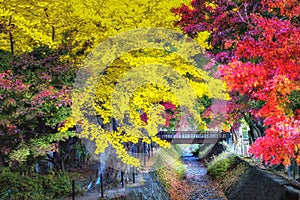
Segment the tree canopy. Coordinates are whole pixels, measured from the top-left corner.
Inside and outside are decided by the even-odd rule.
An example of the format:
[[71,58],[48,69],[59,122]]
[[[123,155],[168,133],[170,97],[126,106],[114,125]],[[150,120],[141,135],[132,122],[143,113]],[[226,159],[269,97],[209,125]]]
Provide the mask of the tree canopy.
[[[129,155],[126,148],[123,144],[136,144],[139,139],[150,144],[150,140],[162,146],[168,147],[170,145],[156,136],[160,126],[165,124],[162,114],[168,110],[167,104],[176,107],[186,108],[198,129],[205,129],[209,126],[201,119],[200,112],[204,110],[204,106],[198,100],[205,96],[211,98],[226,99],[222,82],[212,77],[203,69],[195,67],[196,62],[192,60],[197,54],[199,60],[203,59],[203,63],[198,63],[198,67],[205,63],[204,56],[198,53],[202,50],[196,41],[188,42],[189,38],[183,38],[183,42],[171,37],[184,36],[165,29],[141,29],[122,33],[104,42],[92,52],[91,56],[86,59],[78,80],[78,86],[73,97],[73,117],[82,124],[81,135],[96,140],[97,153],[103,152],[108,145],[112,145],[123,162],[133,165],[138,165],[138,160]],[[98,115],[103,124],[111,123],[112,118],[116,120],[117,128],[108,130],[105,126],[101,127],[95,124],[96,119],[91,116]],[[170,46],[166,50],[164,46],[169,42]],[[92,105],[88,102],[96,102],[96,105]],[[120,50],[120,46],[127,51]]]
[[299,106],[292,106],[298,101],[299,85],[300,78],[299,63],[299,39],[300,33],[299,24],[300,8],[296,1],[270,1],[266,0],[258,1],[224,1],[220,0],[210,1],[193,0],[190,7],[185,5],[172,10],[182,17],[176,24],[182,27],[183,31],[192,36],[196,35],[200,31],[209,31],[211,35],[208,40],[212,48],[208,50],[216,62],[220,64],[218,74],[225,82],[233,97],[231,106],[236,107],[231,111],[238,110],[238,117],[249,115],[255,120],[262,119],[264,123],[264,137],[257,138],[250,151],[255,157],[260,158],[270,165],[283,163],[288,166],[291,158],[295,158],[300,164],[299,142]]
[[[169,146],[155,136],[158,128],[179,125],[178,118],[200,129],[204,129],[211,125],[208,121],[202,120],[203,116],[212,116],[203,110],[218,98],[217,105],[212,105],[210,111],[219,106],[229,97],[224,93],[224,84],[214,77],[220,77],[225,83],[231,97],[227,107],[228,121],[232,123],[242,118],[250,125],[250,136],[255,141],[250,150],[255,157],[261,158],[268,164],[289,164],[291,159],[296,159],[300,163],[300,146],[299,69],[300,7],[295,0],[284,1],[254,0],[238,1],[209,0],[141,1],[72,0],[68,1],[55,0],[31,1],[10,0],[1,2],[0,13],[0,45],[1,55],[0,76],[1,104],[0,131],[6,142],[2,143],[0,149],[2,154],[23,162],[30,157],[37,157],[57,148],[54,143],[75,135],[71,131],[76,124],[82,136],[96,141],[96,153],[103,152],[109,143],[114,147],[121,160],[128,164],[138,165],[138,161],[128,154],[123,143],[134,144],[141,138],[146,142],[150,142],[150,138],[162,146]],[[177,33],[180,29],[194,40]],[[219,65],[218,71],[214,69],[215,64]]]
[[[0,11],[0,47],[4,56],[0,59],[7,59],[1,65],[1,109],[1,134],[8,138],[7,142],[1,146],[1,152],[19,161],[25,161],[30,157],[36,157],[57,149],[55,142],[66,139],[70,136],[75,136],[70,131],[76,124],[84,127],[84,121],[77,121],[70,116],[71,112],[76,115],[76,106],[72,108],[72,100],[71,92],[73,88],[74,79],[81,63],[94,48],[109,37],[128,30],[152,27],[161,27],[174,30],[180,30],[172,25],[177,18],[169,10],[189,1],[120,1],[101,1],[91,0],[85,1],[77,0],[63,1],[59,0],[49,1],[25,1],[13,0],[11,1],[2,1]],[[89,99],[96,104],[97,113],[101,118],[103,124],[110,124],[113,117],[109,103],[112,99],[111,94],[117,82],[122,81],[122,77],[135,68],[146,63],[160,63],[174,68],[174,73],[184,78],[200,99],[204,95],[219,98],[225,98],[217,93],[222,91],[222,87],[217,87],[221,82],[210,78],[207,74],[195,70],[189,62],[181,58],[174,51],[172,44],[166,43],[163,50],[141,51],[133,50],[113,60],[105,71],[106,76],[102,76],[99,82],[93,83],[98,87],[95,99]],[[163,85],[150,83],[141,86],[132,93],[130,110],[131,116],[137,125],[143,126],[152,124],[148,131],[154,131],[154,124],[165,124],[165,119],[155,116],[161,111],[165,112],[164,105],[173,103],[179,109],[178,97]],[[120,149],[119,155],[125,155],[121,144],[125,141],[135,142],[137,137],[132,140],[125,137],[121,128],[112,132],[103,129],[105,137],[96,134],[98,127],[93,131],[90,126],[88,132],[83,127],[81,135],[96,140],[98,152],[104,151],[108,140],[112,145],[116,139],[116,150]],[[197,114],[204,109],[199,103],[197,109],[191,108],[189,112],[193,112],[198,126],[204,128],[205,124]],[[202,39],[208,36],[207,31],[199,34],[197,41],[202,48],[208,44]],[[206,81],[210,83],[215,90],[207,91]],[[127,127],[126,132],[130,135],[131,128]],[[123,161],[133,163],[127,157]],[[143,121],[141,116],[148,119]],[[178,62],[184,62],[181,66]],[[154,111],[151,105],[155,105]]]

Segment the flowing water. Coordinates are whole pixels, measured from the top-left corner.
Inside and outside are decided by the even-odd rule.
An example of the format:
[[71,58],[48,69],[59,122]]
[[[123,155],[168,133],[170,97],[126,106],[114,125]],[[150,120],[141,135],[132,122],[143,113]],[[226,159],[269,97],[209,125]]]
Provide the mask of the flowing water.
[[207,174],[207,171],[205,167],[202,163],[198,161],[196,157],[192,156],[186,156],[186,155],[182,157],[183,162],[186,167],[186,178],[190,187],[192,191],[187,194],[187,198],[191,200],[225,200],[224,195],[213,183],[210,178]]

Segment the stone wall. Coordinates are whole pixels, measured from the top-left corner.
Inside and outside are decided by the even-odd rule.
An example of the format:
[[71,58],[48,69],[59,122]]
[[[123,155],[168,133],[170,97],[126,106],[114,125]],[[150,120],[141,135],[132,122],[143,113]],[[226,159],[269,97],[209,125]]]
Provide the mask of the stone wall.
[[144,184],[139,186],[126,188],[124,193],[122,195],[118,195],[114,197],[111,197],[108,199],[113,200],[169,200],[170,198],[167,192],[160,182],[156,179],[155,175],[149,173],[145,173],[143,174]]
[[237,159],[236,166],[232,169],[222,178],[221,182],[222,188],[229,200],[300,200],[300,188],[290,182],[282,177],[276,175],[264,170],[262,170],[238,158]]

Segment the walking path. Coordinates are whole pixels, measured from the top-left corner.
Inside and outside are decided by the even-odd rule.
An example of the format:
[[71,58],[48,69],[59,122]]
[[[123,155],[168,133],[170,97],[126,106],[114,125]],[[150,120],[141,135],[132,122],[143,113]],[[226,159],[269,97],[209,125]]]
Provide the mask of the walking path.
[[[124,185],[123,189],[120,183],[120,187],[110,189],[104,188],[104,199],[109,199],[120,196],[124,196],[124,195],[129,193],[133,190],[151,185],[152,181],[152,180],[149,174],[149,170],[151,167],[154,160],[152,156],[150,159],[147,159],[146,166],[143,166],[141,170],[139,170],[137,174],[135,180],[136,178],[134,185],[132,182]],[[76,196],[74,200],[98,200],[101,196],[100,186],[96,186],[96,188],[90,191],[85,192]],[[63,200],[72,200],[72,197],[68,197],[70,198],[66,198]],[[154,155],[155,158],[157,152],[155,150]],[[92,170],[95,171],[95,170],[96,169]]]
[[[131,191],[142,186],[149,184],[149,174],[144,172],[140,172],[137,176],[136,178],[136,182],[135,184],[131,183],[126,185],[123,188],[121,187],[110,189],[104,189],[104,199],[110,199],[118,196],[122,196],[129,193]],[[75,199],[76,200],[97,200],[101,197],[100,186],[99,187],[97,186],[96,188],[90,191],[85,192],[76,196]],[[68,197],[70,198],[63,199],[66,200],[72,200],[72,197]]]
[[[186,167],[186,180],[189,188],[191,189],[186,196],[188,200],[226,200],[224,193],[215,187],[213,182],[207,174],[206,168],[203,164],[198,161],[196,157],[190,156],[190,154],[186,154],[183,157],[183,162]],[[143,190],[143,188],[151,187],[152,181],[153,181],[150,176],[149,170],[155,157],[155,152],[153,158],[148,160],[146,165],[141,169],[137,175],[135,184],[132,183],[126,184],[123,189],[121,186],[119,188],[107,189],[104,190],[104,199],[109,199],[120,196],[125,196],[123,195],[128,194],[133,190]],[[75,200],[99,200],[101,195],[99,187],[91,191],[86,192],[75,197]],[[72,197],[63,200],[72,200]]]

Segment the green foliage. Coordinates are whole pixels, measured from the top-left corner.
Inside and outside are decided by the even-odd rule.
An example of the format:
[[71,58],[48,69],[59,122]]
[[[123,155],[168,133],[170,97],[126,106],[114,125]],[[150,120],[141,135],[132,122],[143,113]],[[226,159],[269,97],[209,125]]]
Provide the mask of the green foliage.
[[164,187],[168,192],[169,196],[170,194],[170,199],[186,199],[185,195],[185,191],[189,190],[189,185],[187,185],[185,181],[181,181],[185,178],[186,171],[186,167],[183,164],[180,156],[181,154],[181,150],[178,145],[173,146],[173,144],[170,150],[166,149],[159,149],[163,151],[164,152],[160,152],[157,159],[155,160],[154,167],[154,173],[157,177],[159,181]]
[[292,110],[300,109],[300,90],[293,90],[290,94],[289,96],[290,106]]
[[13,199],[21,199],[25,200],[29,199],[40,200],[49,200],[66,196],[66,195],[70,194],[71,190],[71,179],[69,175],[61,173],[62,174],[36,175],[31,176],[33,177],[20,175],[19,173],[10,172],[7,168],[2,168],[0,174],[0,194],[5,194],[6,191],[10,189],[12,191],[12,195]]
[[214,156],[212,160],[208,163],[207,164],[207,170],[210,175],[214,178],[217,179],[219,178],[227,172],[227,171],[232,165],[235,162],[236,156],[231,153],[227,152],[224,152],[224,153],[217,155],[219,156]]
[[179,145],[173,145],[171,149],[172,150],[174,150],[179,157],[182,153],[182,150]]
[[77,67],[75,63],[63,60],[61,56],[68,56],[70,52],[68,46],[62,46],[58,49],[54,50],[44,46],[34,48],[31,52],[27,52],[13,57],[8,52],[0,51],[0,90],[1,96],[0,109],[1,113],[0,118],[0,132],[3,133],[1,140],[5,141],[0,144],[0,149],[5,149],[5,153],[0,151],[1,154],[9,155],[10,160],[16,160],[19,162],[26,162],[23,166],[27,165],[29,166],[35,163],[37,158],[46,154],[52,149],[55,142],[62,141],[74,136],[72,132],[57,133],[59,128],[71,113],[71,98],[70,94]]
[[46,177],[46,182],[47,180],[48,184],[44,185],[44,189],[45,188],[50,191],[54,191],[52,192],[55,197],[60,197],[64,196],[69,193],[71,192],[71,181],[69,178],[69,177],[62,173],[60,173],[56,175],[51,175]]
[[210,144],[208,145],[204,145],[199,148],[199,151],[198,158],[201,159],[205,158],[207,155],[211,150],[214,146],[214,144]]
[[4,71],[8,70],[9,62],[11,60],[12,56],[13,55],[9,52],[2,50],[0,50],[0,71]]
[[193,156],[198,156],[199,154],[200,149],[200,145],[196,145],[198,146],[191,151],[191,152]]
[[[172,184],[175,180],[176,182],[184,179],[186,172],[186,167],[183,165],[181,160],[179,159],[175,161],[170,165],[166,166],[162,168],[160,168],[155,171],[155,175],[157,176],[159,180],[163,185],[163,186],[169,190],[172,188]],[[160,161],[163,162],[165,161]],[[165,162],[164,164],[166,164]]]
[[183,165],[181,160],[178,160],[178,161],[174,163],[174,170],[179,180],[183,180],[186,175],[186,167]]

